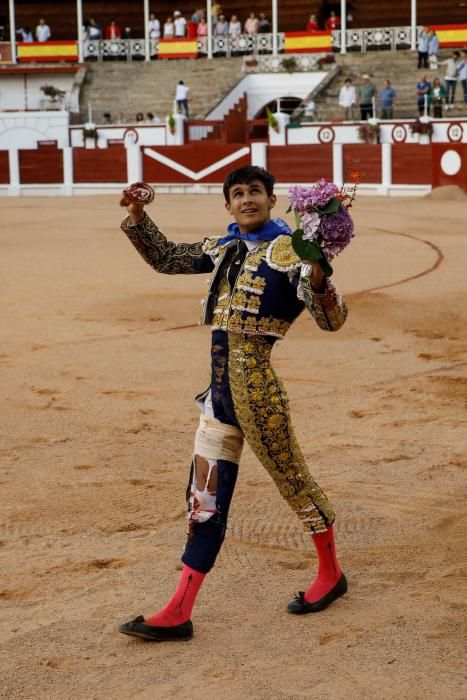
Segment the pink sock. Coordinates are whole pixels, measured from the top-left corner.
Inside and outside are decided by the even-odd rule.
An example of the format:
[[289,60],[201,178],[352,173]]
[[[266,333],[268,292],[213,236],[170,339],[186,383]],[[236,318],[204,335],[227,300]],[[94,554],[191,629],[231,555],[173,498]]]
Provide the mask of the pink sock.
[[312,539],[316,549],[318,557],[318,571],[317,576],[305,593],[305,600],[310,603],[316,602],[329,592],[338,582],[342,574],[336,556],[333,529],[332,524],[325,532],[312,535]]
[[145,624],[156,626],[172,626],[182,624],[190,619],[192,611],[196,598],[206,574],[203,574],[183,564],[182,574],[175,592],[173,596],[165,608],[145,620]]

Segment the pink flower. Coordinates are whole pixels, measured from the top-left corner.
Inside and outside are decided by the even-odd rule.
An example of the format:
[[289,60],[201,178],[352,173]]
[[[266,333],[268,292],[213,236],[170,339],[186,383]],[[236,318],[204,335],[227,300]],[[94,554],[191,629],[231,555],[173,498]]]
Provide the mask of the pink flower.
[[319,214],[316,212],[312,212],[310,213],[306,213],[301,216],[301,221],[302,227],[304,232],[303,237],[304,240],[316,240],[317,236],[317,231],[320,225],[321,220]]

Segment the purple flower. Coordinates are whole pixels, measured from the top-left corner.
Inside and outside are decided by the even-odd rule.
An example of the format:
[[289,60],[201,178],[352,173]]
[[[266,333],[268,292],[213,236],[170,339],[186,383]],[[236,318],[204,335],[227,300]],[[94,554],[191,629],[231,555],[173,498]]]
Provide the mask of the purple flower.
[[317,232],[318,236],[317,241],[327,258],[331,260],[334,257],[340,254],[354,236],[354,225],[346,207],[340,206],[337,212],[330,214],[322,215],[320,225]]
[[301,224],[304,232],[303,239],[312,241],[318,239],[318,231],[320,224],[321,219],[319,214],[316,212],[312,212],[310,213],[306,213],[301,216]]
[[333,183],[329,183],[323,177],[319,181],[313,184],[310,190],[311,195],[310,198],[312,204],[317,207],[322,208],[326,206],[332,198],[336,196],[339,191],[338,187]]
[[297,185],[289,188],[288,196],[288,200],[292,208],[303,214],[311,211],[313,207],[322,208],[326,206],[332,198],[336,196],[339,190],[335,184],[327,182],[323,177],[309,188],[307,188]]

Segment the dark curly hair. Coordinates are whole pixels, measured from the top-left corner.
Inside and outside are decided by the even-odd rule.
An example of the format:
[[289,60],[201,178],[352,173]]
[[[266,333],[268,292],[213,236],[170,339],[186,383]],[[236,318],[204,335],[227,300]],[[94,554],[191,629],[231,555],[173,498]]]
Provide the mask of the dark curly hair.
[[230,203],[230,189],[233,185],[240,184],[250,184],[252,181],[257,180],[261,181],[264,185],[269,198],[273,194],[275,179],[273,175],[265,169],[261,167],[248,165],[236,169],[227,175],[223,184],[223,191],[226,202]]

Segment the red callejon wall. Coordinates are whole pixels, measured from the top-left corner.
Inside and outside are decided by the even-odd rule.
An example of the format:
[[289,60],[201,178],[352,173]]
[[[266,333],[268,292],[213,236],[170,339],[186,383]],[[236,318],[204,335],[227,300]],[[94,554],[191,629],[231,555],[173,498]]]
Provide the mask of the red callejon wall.
[[9,173],[9,160],[8,151],[0,150],[0,184],[9,184],[10,180]]
[[430,185],[432,181],[432,146],[429,144],[393,144],[392,149],[392,176],[393,184],[398,185]]
[[77,183],[126,183],[127,179],[126,160],[126,153],[123,145],[116,144],[104,149],[73,148],[73,163],[74,181]]
[[348,173],[355,171],[359,171],[361,175],[361,183],[367,183],[378,184],[382,182],[382,154],[381,145],[377,144],[348,144],[343,146],[344,170],[344,179],[349,180]]
[[433,166],[432,181],[433,187],[452,185],[456,185],[467,191],[467,143],[434,143],[432,146],[432,168]]
[[20,184],[58,184],[63,183],[63,151],[54,147],[52,148],[24,149],[18,151],[20,178]]
[[312,182],[322,177],[332,181],[333,176],[332,145],[328,144],[321,144],[317,145],[267,146],[267,168],[275,177],[278,182],[290,183],[294,182],[303,183]]
[[[197,142],[180,146],[168,146],[143,149],[143,179],[148,182],[157,183],[189,183],[193,182],[208,183],[222,183],[227,175],[236,168],[250,164],[251,160],[250,152],[217,169],[198,180],[194,180],[188,173],[179,172],[176,168],[177,164],[197,173],[208,167],[212,166],[228,156],[244,148],[246,144],[211,143],[207,142]],[[146,153],[145,150],[155,152],[174,162],[174,167],[159,162]]]

